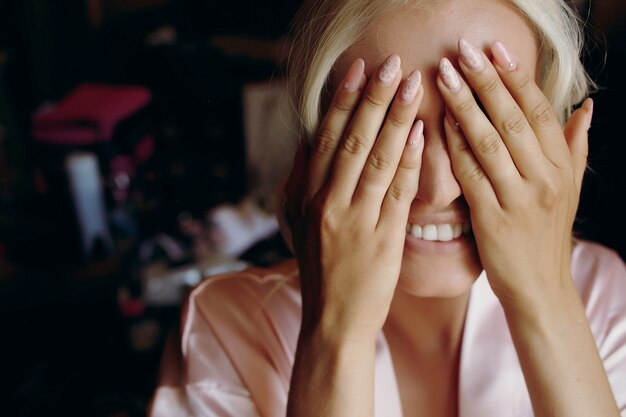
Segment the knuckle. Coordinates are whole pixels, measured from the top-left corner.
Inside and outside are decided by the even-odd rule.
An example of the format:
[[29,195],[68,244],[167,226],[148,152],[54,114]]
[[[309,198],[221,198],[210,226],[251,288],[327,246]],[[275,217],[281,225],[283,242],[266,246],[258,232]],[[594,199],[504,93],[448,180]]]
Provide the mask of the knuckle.
[[420,163],[419,159],[415,158],[403,158],[400,163],[399,165],[399,169],[411,171],[415,171],[416,170],[420,167]]
[[531,80],[530,76],[528,74],[524,74],[515,82],[514,87],[517,90],[522,90],[526,88],[529,84]]
[[454,153],[458,153],[471,152],[471,149],[469,145],[466,140],[462,139],[464,140],[459,140],[454,142],[452,146],[452,150]]
[[361,154],[366,151],[367,148],[365,138],[361,133],[354,129],[352,129],[347,135],[342,145],[345,151],[352,155],[356,155]]
[[338,139],[334,133],[330,129],[326,128],[321,128],[319,132],[318,132],[316,144],[314,148],[318,153],[325,154],[332,152],[335,150]]
[[490,94],[497,90],[500,84],[500,82],[499,78],[494,77],[490,77],[479,86],[480,91],[484,92],[485,93]]
[[539,187],[539,203],[541,207],[546,208],[551,208],[555,207],[560,200],[562,196],[562,192],[561,188],[556,181],[546,181]]
[[336,100],[332,101],[331,106],[332,110],[333,110],[340,113],[351,113],[353,109],[353,105],[350,103],[346,101],[342,100],[338,99],[340,100]]
[[379,97],[374,94],[370,91],[368,91],[364,94],[363,99],[366,104],[375,108],[386,108],[387,104],[385,100],[381,97]]
[[471,111],[476,105],[475,101],[472,99],[467,99],[455,105],[455,110],[459,113],[467,113]]
[[327,231],[332,231],[337,229],[338,223],[335,213],[325,199],[315,198],[311,202],[307,207],[307,217],[312,218],[313,222],[319,226],[320,230]]
[[369,155],[368,160],[368,164],[376,170],[386,170],[392,166],[392,161],[388,154],[379,151],[377,152],[373,152]]
[[405,154],[400,157],[396,176],[401,175],[405,173],[411,178],[419,178],[419,170],[421,166],[421,156],[414,153]]
[[535,123],[540,126],[547,126],[551,124],[553,120],[553,110],[550,104],[546,101],[543,101],[535,107],[531,112],[532,118]]
[[498,134],[494,132],[491,132],[485,136],[478,142],[477,147],[478,151],[483,154],[492,155],[499,151],[502,144],[501,140]]
[[524,132],[525,128],[525,120],[523,114],[518,110],[520,109],[515,109],[515,111],[505,118],[502,124],[502,127],[505,133],[514,135],[518,135]]
[[485,177],[485,173],[484,172],[480,166],[473,166],[465,171],[462,175],[463,178],[465,178],[470,181],[474,182],[478,182],[482,181]]
[[390,113],[385,122],[395,128],[401,128],[407,124],[408,120],[409,119],[405,116],[397,113]]
[[409,201],[413,199],[415,195],[410,189],[399,184],[392,183],[388,190],[388,195],[394,200],[400,202]]

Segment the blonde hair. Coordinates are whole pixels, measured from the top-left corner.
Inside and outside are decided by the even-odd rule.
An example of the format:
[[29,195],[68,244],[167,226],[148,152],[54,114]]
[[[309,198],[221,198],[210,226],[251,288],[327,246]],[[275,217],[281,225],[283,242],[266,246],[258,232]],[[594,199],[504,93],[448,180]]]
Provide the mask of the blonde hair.
[[[410,5],[418,5],[427,0],[305,0],[294,22],[292,43],[288,64],[288,88],[297,116],[300,134],[311,138],[317,128],[322,110],[322,98],[330,74],[338,58],[365,35],[367,27],[375,18],[392,9]],[[562,124],[569,118],[574,106],[587,96],[592,85],[580,59],[583,46],[582,26],[575,11],[563,0],[509,0],[523,14],[534,28],[540,44],[540,86],[551,103]]]

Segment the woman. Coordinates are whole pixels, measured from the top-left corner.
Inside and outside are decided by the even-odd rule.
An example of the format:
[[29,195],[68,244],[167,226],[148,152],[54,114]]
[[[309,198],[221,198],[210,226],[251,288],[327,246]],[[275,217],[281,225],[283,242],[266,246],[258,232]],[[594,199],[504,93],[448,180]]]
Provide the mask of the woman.
[[571,240],[571,233],[586,161],[587,139],[594,104],[588,98],[576,112],[571,109],[588,94],[588,82],[579,59],[579,36],[574,17],[564,1],[446,0],[326,0],[305,2],[299,16],[289,69],[303,135],[285,191],[285,236],[292,244],[297,261],[211,279],[194,289],[183,316],[181,363],[177,367],[166,353],[161,385],[152,404],[152,415],[185,412],[198,415],[325,416],[489,416],[626,416],[626,270],[618,255],[594,243]]

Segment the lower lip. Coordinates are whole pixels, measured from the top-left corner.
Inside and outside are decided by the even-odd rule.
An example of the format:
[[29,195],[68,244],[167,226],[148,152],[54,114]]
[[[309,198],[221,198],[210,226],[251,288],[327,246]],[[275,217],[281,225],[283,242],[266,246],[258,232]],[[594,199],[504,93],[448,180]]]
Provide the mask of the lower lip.
[[463,234],[457,238],[447,241],[428,241],[413,236],[407,233],[405,240],[405,249],[426,254],[449,254],[459,252],[467,249],[473,245],[474,239],[472,234]]

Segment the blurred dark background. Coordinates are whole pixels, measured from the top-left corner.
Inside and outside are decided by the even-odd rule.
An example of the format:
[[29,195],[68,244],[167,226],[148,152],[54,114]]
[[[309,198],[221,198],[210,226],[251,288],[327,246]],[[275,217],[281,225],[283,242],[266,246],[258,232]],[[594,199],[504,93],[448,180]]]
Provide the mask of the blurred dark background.
[[[184,292],[211,273],[272,263],[290,256],[274,226],[271,198],[250,166],[259,150],[249,144],[259,119],[279,118],[285,35],[300,0],[246,0],[235,2],[203,0],[0,0],[0,376],[0,414],[7,416],[143,416],[155,384],[164,340],[176,325]],[[579,3],[592,35],[585,61],[599,87],[590,139],[589,172],[586,177],[576,230],[579,236],[606,244],[626,258],[625,181],[626,134],[623,129],[626,63],[626,2]],[[96,193],[83,193],[94,173],[98,174]],[[102,223],[82,224],[80,218],[96,218],[101,213]]]

